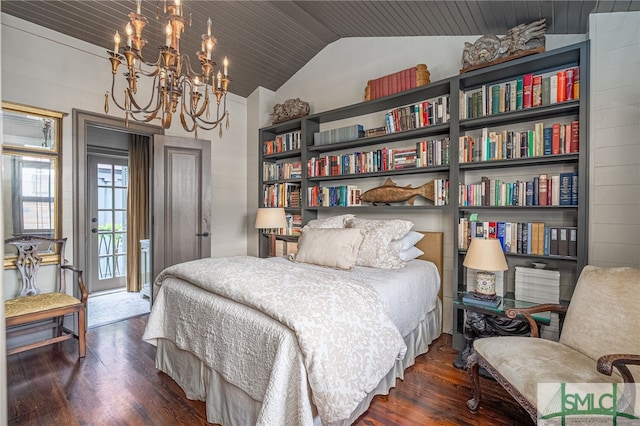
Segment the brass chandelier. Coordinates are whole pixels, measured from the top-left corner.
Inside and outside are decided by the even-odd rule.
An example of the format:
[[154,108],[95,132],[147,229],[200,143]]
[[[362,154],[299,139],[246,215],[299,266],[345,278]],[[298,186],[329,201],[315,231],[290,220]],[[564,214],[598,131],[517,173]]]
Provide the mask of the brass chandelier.
[[[200,73],[195,73],[188,56],[180,53],[180,37],[187,23],[181,0],[174,0],[173,4],[167,4],[167,0],[163,0],[163,10],[166,21],[165,32],[165,45],[158,47],[160,53],[154,63],[145,60],[142,55],[142,50],[147,42],[142,36],[142,31],[148,20],[141,12],[141,0],[136,0],[137,5],[136,10],[129,13],[129,21],[126,26],[126,45],[120,45],[121,39],[117,30],[114,37],[114,50],[108,52],[112,70],[112,91],[105,94],[105,114],[109,109],[109,96],[118,108],[125,112],[125,121],[128,126],[130,118],[139,122],[148,122],[159,118],[164,129],[169,128],[174,114],[180,109],[180,120],[183,127],[187,132],[194,132],[197,139],[198,129],[209,130],[219,127],[219,134],[222,138],[222,121],[226,119],[226,128],[229,129],[229,112],[226,108],[226,97],[230,78],[228,74],[228,59],[224,57],[222,70],[214,71],[216,64],[211,58],[217,40],[211,33],[212,22],[210,17],[207,22],[207,33],[202,35],[202,49],[196,53],[201,69]],[[142,76],[152,78],[152,92],[146,104],[138,101],[135,97],[137,93],[138,81]],[[127,70],[122,74],[127,82],[122,103],[118,101],[115,96],[117,69],[126,61]],[[217,109],[216,118],[212,120],[210,114],[211,94],[214,95]],[[159,3],[155,17],[159,20]],[[191,16],[187,22],[191,27]]]

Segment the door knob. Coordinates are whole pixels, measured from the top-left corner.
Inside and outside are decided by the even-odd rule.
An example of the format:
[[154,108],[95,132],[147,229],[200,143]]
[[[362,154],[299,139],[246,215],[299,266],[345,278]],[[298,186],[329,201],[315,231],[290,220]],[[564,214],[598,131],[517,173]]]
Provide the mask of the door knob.
[[91,232],[95,234],[96,233],[98,233],[98,229],[97,228],[93,228],[92,227]]
[[210,235],[209,232],[204,231],[206,232],[202,233],[197,233],[196,236],[201,237],[208,237]]

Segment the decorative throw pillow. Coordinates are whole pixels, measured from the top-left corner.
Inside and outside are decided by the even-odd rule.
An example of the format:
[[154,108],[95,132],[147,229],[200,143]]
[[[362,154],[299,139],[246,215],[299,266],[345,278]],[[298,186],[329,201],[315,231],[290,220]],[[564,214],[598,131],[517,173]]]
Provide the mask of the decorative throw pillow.
[[364,238],[364,232],[359,229],[311,228],[303,231],[298,241],[298,252],[289,258],[296,262],[313,264],[338,269],[351,270],[355,265],[359,249]]
[[396,219],[390,220],[379,220],[371,219],[353,218],[346,221],[348,227],[365,230],[365,236],[357,256],[356,265],[363,266],[386,269],[392,269],[404,267],[405,263],[399,258],[397,250],[394,250],[389,247],[391,241],[404,237],[413,227],[413,223],[409,221]]
[[345,214],[343,215],[333,216],[331,217],[311,220],[303,227],[303,231],[307,229],[314,228],[331,228],[340,229],[346,227],[346,220],[356,217],[352,214]]

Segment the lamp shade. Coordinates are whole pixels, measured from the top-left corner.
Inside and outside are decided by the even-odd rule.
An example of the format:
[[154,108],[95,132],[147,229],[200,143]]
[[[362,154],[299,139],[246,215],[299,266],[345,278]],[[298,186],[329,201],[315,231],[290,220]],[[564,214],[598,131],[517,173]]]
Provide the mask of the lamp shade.
[[287,223],[284,208],[258,208],[255,224],[255,228],[263,229],[278,228],[283,228],[287,227]]
[[509,269],[499,240],[495,239],[472,238],[471,242],[464,260],[463,265],[468,268],[486,271],[504,271]]

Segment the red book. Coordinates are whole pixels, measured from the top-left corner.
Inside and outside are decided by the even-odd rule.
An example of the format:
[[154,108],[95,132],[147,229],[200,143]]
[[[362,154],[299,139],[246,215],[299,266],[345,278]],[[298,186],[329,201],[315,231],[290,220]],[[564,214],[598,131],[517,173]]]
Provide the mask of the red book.
[[570,152],[574,153],[575,152],[579,152],[579,121],[576,120],[571,122]]
[[540,174],[539,176],[538,189],[538,193],[539,205],[548,205],[548,182],[549,180],[547,174]]
[[575,67],[574,70],[574,79],[573,88],[574,90],[573,95],[573,99],[577,100],[579,99],[579,95],[580,89],[579,91],[580,86],[579,77],[580,73],[579,72],[579,67]]
[[523,75],[523,108],[528,108],[532,106],[533,79],[533,73]]
[[495,222],[489,222],[488,231],[488,238],[492,238],[493,239],[497,238],[497,223]]
[[390,95],[389,79],[388,76],[384,76],[386,77],[382,77],[382,88],[381,97],[384,97]]
[[575,70],[574,68],[570,68],[566,70],[565,69],[566,91],[566,100],[573,100],[574,98],[574,88]]
[[567,100],[566,87],[566,75],[565,71],[561,71],[557,73],[557,102],[563,102]]
[[552,155],[559,154],[561,153],[560,144],[560,123],[556,123],[552,125]]
[[417,87],[416,84],[416,67],[411,67],[413,68],[409,68],[409,72],[410,84],[409,88],[413,88]]
[[568,124],[564,126],[565,133],[564,142],[564,153],[570,153],[571,151],[571,137],[572,131],[571,126],[572,125]]
[[404,83],[405,89],[403,90],[407,90],[413,87],[415,87],[415,79],[412,87],[411,80],[410,69],[405,69],[407,70],[403,70],[404,80],[405,78],[405,85]]
[[547,205],[552,205],[553,203],[553,199],[552,195],[553,191],[553,180],[549,178],[547,178]]

